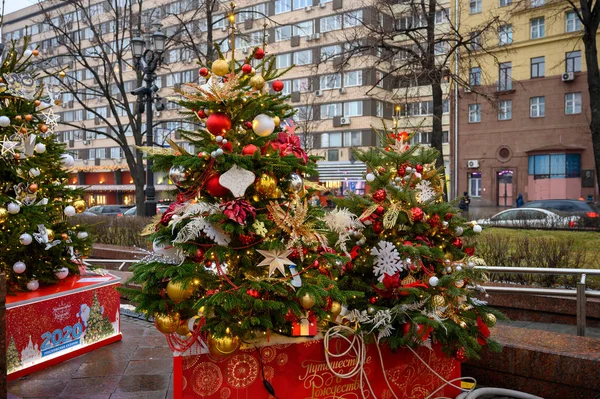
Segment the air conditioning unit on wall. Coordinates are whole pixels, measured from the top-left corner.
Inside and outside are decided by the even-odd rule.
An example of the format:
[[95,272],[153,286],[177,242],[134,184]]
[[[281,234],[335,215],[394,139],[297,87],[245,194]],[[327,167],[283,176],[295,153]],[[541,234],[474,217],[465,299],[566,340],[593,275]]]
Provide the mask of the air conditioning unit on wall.
[[350,125],[351,123],[351,119],[348,117],[342,117],[340,120],[340,124],[343,125]]
[[477,160],[468,160],[467,163],[467,167],[470,168],[478,168],[479,166],[479,161]]
[[560,79],[564,82],[569,82],[574,80],[575,78],[575,76],[574,72],[567,72],[562,74],[562,79]]

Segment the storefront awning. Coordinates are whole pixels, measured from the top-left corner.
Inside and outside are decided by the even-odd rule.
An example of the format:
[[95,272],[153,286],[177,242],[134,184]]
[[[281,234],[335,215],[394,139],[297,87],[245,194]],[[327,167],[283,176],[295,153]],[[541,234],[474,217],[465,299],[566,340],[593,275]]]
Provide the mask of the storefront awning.
[[[83,189],[87,192],[96,192],[119,191],[128,191],[132,192],[136,191],[135,185],[131,184],[117,185],[113,185],[99,184],[97,185],[75,185],[69,186],[73,188]],[[168,191],[176,189],[175,185],[155,185],[156,191]]]
[[364,175],[367,169],[365,164],[361,162],[339,161],[341,162],[319,162],[317,165],[319,176],[319,181],[323,182],[330,181],[359,180],[364,180]]

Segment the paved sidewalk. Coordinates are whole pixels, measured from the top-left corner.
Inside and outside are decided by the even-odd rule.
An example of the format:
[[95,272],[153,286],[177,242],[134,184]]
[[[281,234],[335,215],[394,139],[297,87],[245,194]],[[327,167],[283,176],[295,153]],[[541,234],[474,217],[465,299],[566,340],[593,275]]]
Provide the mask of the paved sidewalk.
[[163,335],[157,331],[152,323],[126,316],[121,316],[121,327],[123,340],[38,372],[29,375],[19,380],[10,382],[8,386],[9,393],[8,398],[49,398],[94,399],[159,399],[172,398],[172,354]]

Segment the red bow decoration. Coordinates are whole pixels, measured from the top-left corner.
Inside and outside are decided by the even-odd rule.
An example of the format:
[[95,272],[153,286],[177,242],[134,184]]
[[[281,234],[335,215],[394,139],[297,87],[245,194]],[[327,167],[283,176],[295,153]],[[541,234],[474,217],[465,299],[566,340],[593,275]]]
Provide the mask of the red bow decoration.
[[[175,213],[176,209],[180,206],[180,202],[172,202],[169,207],[163,214],[159,223],[166,226],[172,218],[172,217]],[[156,226],[156,230],[158,230],[158,226]]]
[[475,251],[475,247],[465,247],[463,250],[467,256],[474,256]]
[[230,219],[242,225],[246,224],[246,220],[250,215],[253,220],[256,216],[255,208],[246,200],[242,199],[237,199],[226,203],[222,205],[223,209],[223,213]]
[[271,145],[274,149],[278,150],[281,156],[293,155],[298,158],[303,159],[306,164],[308,162],[308,158],[307,154],[301,147],[300,138],[294,134],[290,134],[283,132],[279,132],[277,140],[272,142]]
[[393,274],[395,275],[390,275],[386,273],[383,279],[382,278],[382,283],[386,289],[390,290],[391,289],[398,288],[400,285],[400,278],[398,273]]

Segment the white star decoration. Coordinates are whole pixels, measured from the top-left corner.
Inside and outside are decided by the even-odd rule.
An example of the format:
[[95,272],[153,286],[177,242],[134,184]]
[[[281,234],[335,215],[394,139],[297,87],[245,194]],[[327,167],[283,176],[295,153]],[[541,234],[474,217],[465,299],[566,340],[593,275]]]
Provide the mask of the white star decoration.
[[285,270],[285,265],[294,265],[294,263],[287,258],[294,250],[272,250],[274,251],[259,250],[255,250],[266,258],[257,265],[260,266],[269,266],[269,277],[271,277],[275,270],[279,270],[284,277],[286,275]]
[[46,134],[52,134],[57,126],[60,118],[60,116],[55,114],[52,108],[48,108],[47,110],[41,111],[41,113],[43,116],[45,120],[45,124],[47,125],[48,129]]
[[9,140],[7,136],[5,134],[4,137],[2,141],[1,140],[0,154],[1,156],[5,156],[7,154],[13,155],[13,157],[15,153],[15,149],[19,143],[18,142]]

